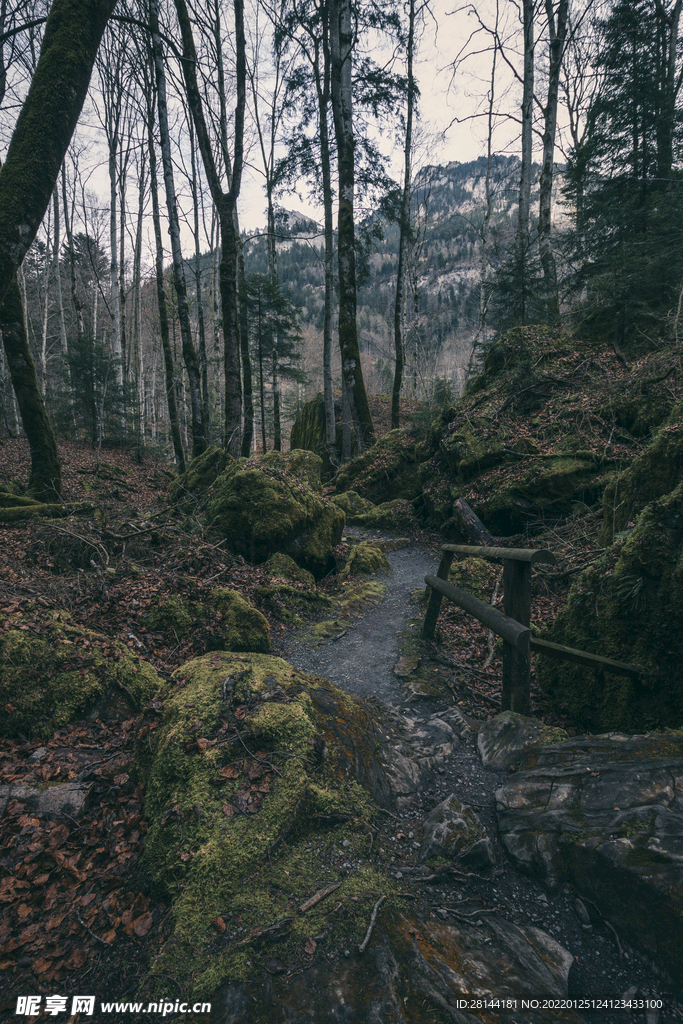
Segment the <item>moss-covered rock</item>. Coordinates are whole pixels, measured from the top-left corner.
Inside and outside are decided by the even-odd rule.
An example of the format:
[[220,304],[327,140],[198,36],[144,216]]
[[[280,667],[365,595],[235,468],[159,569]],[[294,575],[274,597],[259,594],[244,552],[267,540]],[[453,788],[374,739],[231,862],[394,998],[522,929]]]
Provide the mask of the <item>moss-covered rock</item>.
[[214,445],[209,447],[199,456],[191,461],[184,473],[178,476],[172,483],[170,489],[171,501],[176,502],[188,497],[196,497],[206,492],[220,474],[233,459],[221,446]]
[[500,583],[502,575],[502,567],[485,559],[468,557],[454,562],[449,573],[449,582],[465,590],[482,601],[489,603],[491,599],[497,583]]
[[292,427],[290,438],[290,448],[312,451],[322,459],[321,475],[323,480],[327,480],[335,473],[340,461],[341,447],[341,405],[335,401],[335,444],[331,453],[326,436],[325,408],[323,392],[319,392],[315,398],[304,404]]
[[345,519],[343,511],[323,497],[320,481],[321,459],[312,453],[297,449],[287,453],[271,452],[230,463],[213,485],[207,509],[208,520],[225,538],[230,549],[252,562],[262,562],[275,552],[284,552],[317,576],[322,575],[333,566],[332,550],[340,542]]
[[638,517],[633,531],[620,535],[608,551],[580,575],[572,587],[566,607],[560,613],[546,639],[643,667],[642,678],[610,674],[561,661],[538,658],[537,675],[540,684],[570,715],[575,723],[592,731],[618,730],[625,732],[683,724],[683,634],[680,625],[683,614],[683,482],[669,494],[647,506]]
[[495,474],[481,476],[477,481],[476,488],[479,499],[473,506],[480,517],[494,534],[507,535],[525,529],[530,516],[536,516],[539,512],[551,510],[555,513],[570,511],[573,502],[581,500],[589,504],[599,495],[605,482],[599,468],[592,459],[560,454],[540,459],[533,459],[528,467],[515,467],[515,471],[503,474],[497,486],[493,486]]
[[609,543],[615,534],[622,530],[630,520],[650,502],[672,491],[683,475],[683,406],[679,405],[671,415],[666,425],[659,430],[650,444],[645,448],[625,471],[614,475],[604,492],[603,507],[603,523],[599,540]]
[[[346,820],[344,859],[360,856],[367,847],[365,820],[372,815],[372,801],[355,779],[381,778],[373,729],[364,705],[322,680],[299,673],[280,658],[215,654],[196,659],[177,671],[160,696],[164,706],[162,722],[154,734],[153,749],[141,742],[138,752],[139,769],[147,783],[145,813],[151,823],[142,860],[155,892],[173,899],[172,937],[165,943],[152,970],[158,972],[168,968],[197,994],[211,996],[223,982],[261,976],[272,949],[249,936],[275,921],[283,921],[280,949],[292,951],[326,926],[329,907],[324,902],[302,915],[297,908],[324,884],[338,879],[344,926],[353,928],[355,915],[365,919],[373,898],[361,895],[381,882],[388,895],[394,887],[390,880],[379,877],[366,861],[354,875],[346,878],[341,863],[327,853],[330,822]],[[323,845],[317,836],[329,832]]]
[[227,651],[267,653],[271,651],[270,628],[265,616],[236,591],[231,589],[217,588],[212,592],[211,599],[212,608],[222,615],[223,637],[215,638],[212,644],[213,648]]
[[315,580],[311,573],[297,565],[295,561],[287,555],[280,552],[276,552],[267,560],[266,567],[270,575],[275,578],[304,583],[310,586],[314,586]]
[[345,567],[339,575],[339,579],[343,580],[353,575],[372,574],[383,571],[389,571],[391,567],[382,549],[369,541],[363,541],[352,546]]
[[48,618],[31,613],[29,630],[25,617],[17,617],[0,637],[0,704],[4,709],[0,722],[0,734],[7,736],[29,735],[48,737],[58,728],[98,708],[103,715],[107,704],[119,707],[122,702],[129,711],[131,701],[141,708],[152,698],[162,681],[153,668],[122,645],[91,631],[74,625],[67,614],[60,612]]
[[194,610],[178,594],[172,594],[163,598],[147,612],[145,624],[149,630],[161,632],[174,632],[180,637],[185,637],[189,635],[193,623],[195,619]]
[[347,522],[356,522],[358,518],[372,511],[374,507],[372,502],[362,497],[356,491],[350,490],[336,495],[332,496],[332,502],[342,509],[346,516]]
[[353,522],[367,527],[386,530],[395,532],[409,530],[413,531],[420,528],[420,523],[415,513],[412,503],[404,499],[397,498],[373,507],[368,511],[354,516]]
[[333,480],[337,492],[353,490],[373,502],[382,503],[396,498],[411,499],[416,497],[420,490],[417,468],[421,453],[421,445],[402,430],[398,429],[389,432],[363,453],[342,467]]

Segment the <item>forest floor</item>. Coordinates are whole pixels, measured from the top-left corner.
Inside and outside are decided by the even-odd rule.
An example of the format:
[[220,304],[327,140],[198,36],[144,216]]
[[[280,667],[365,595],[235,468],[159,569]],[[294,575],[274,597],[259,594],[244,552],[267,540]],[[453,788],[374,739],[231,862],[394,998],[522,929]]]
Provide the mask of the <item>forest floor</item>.
[[[14,1019],[18,995],[92,993],[121,1000],[132,999],[161,942],[160,927],[170,907],[153,901],[136,866],[147,826],[142,817],[142,788],[129,777],[141,712],[132,708],[113,721],[83,721],[59,730],[49,739],[0,740],[0,782],[40,786],[79,779],[93,783],[88,809],[78,820],[56,820],[24,813],[21,803],[10,801],[0,822],[0,977],[0,1019]],[[166,595],[177,594],[208,607],[210,591],[218,585],[232,587],[257,604],[256,588],[269,582],[267,571],[232,556],[194,523],[171,518],[167,470],[149,457],[139,464],[133,452],[109,448],[98,455],[84,444],[60,443],[65,500],[93,500],[97,513],[67,520],[36,520],[0,528],[0,634],[7,629],[37,630],[48,611],[67,609],[75,623],[93,630],[104,652],[116,640],[147,659],[163,678],[208,648],[219,623],[208,616],[183,635],[147,628],[147,612]],[[289,629],[272,608],[262,607],[270,625],[274,651],[301,669],[330,679],[346,690],[396,705],[417,720],[455,706],[479,722],[495,714],[500,692],[501,664],[487,629],[454,608],[441,615],[438,647],[421,651],[423,672],[435,672],[443,684],[441,697],[408,696],[392,669],[402,651],[414,651],[410,632],[421,612],[413,597],[438,562],[438,537],[423,534],[387,556],[393,570],[382,578],[389,589],[383,602],[359,613],[345,635],[314,644]],[[385,814],[375,839],[376,857],[396,871],[415,862],[412,826],[450,792],[475,807],[495,844],[498,868],[492,880],[470,874],[420,885],[418,899],[427,913],[441,914],[454,901],[462,912],[496,908],[513,921],[533,924],[549,932],[576,956],[570,977],[570,994],[599,997],[655,993],[661,987],[654,973],[629,950],[620,950],[607,927],[582,928],[569,886],[552,895],[510,867],[496,838],[493,794],[502,773],[482,768],[471,741],[465,739],[418,806],[400,815]],[[558,568],[537,575],[532,619],[547,626],[562,602],[571,574],[593,556],[587,517],[578,517],[555,526],[534,545],[548,544],[562,557]],[[26,483],[29,466],[26,443],[7,439],[0,450],[4,473]],[[533,685],[534,714],[553,725],[569,725]],[[599,1014],[602,1024],[625,1021],[625,1015]],[[499,580],[491,577],[491,600],[497,597]]]

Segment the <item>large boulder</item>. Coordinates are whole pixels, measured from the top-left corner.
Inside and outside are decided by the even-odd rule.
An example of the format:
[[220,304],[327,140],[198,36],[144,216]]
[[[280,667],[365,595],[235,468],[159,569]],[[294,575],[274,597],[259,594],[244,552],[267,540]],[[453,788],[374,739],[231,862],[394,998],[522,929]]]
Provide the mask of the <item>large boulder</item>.
[[203,496],[219,475],[233,459],[224,449],[216,445],[211,445],[202,454],[191,461],[184,472],[174,479],[170,488],[170,494],[172,502],[195,501]]
[[612,546],[575,580],[565,606],[556,619],[546,639],[642,667],[641,677],[619,675],[562,661],[539,658],[536,675],[541,686],[565,710],[579,727],[598,732],[609,730],[634,732],[683,724],[683,508],[683,482],[670,493],[648,505],[639,515],[632,531],[621,533]]
[[[445,1009],[451,1020],[488,1021],[483,1007],[461,1017],[462,996],[565,997],[571,955],[543,931],[516,926],[494,912],[471,917],[455,912],[437,922],[418,913],[403,899],[400,875],[375,853],[370,855],[378,807],[401,809],[417,799],[434,767],[451,755],[457,740],[448,724],[436,718],[423,723],[347,695],[325,680],[305,675],[276,657],[213,653],[179,668],[154,703],[161,719],[149,740],[140,741],[137,752],[138,771],[145,782],[145,815],[150,824],[142,860],[153,891],[173,904],[162,943],[143,989],[147,998],[156,998],[170,974],[192,999],[212,1002],[214,1019],[225,1024],[264,1024],[278,1017],[300,1024],[337,1020],[357,1024],[383,1019],[398,1006],[415,1008],[410,1019],[431,1020],[422,1007]],[[524,1021],[579,1021],[570,1013],[535,1014],[531,1009]],[[377,925],[363,952],[359,951],[374,907]],[[498,1018],[507,1024],[522,1019],[511,1010]],[[302,973],[294,967],[285,982],[286,963],[310,967]]]
[[211,490],[207,507],[209,524],[223,535],[230,550],[252,562],[265,562],[274,552],[283,552],[318,577],[333,567],[332,550],[341,540],[345,520],[344,511],[323,497],[320,479],[321,459],[312,453],[298,449],[286,453],[270,452],[230,463],[217,478]]
[[683,976],[683,731],[633,736],[615,734],[567,739],[561,743],[532,748],[520,757],[516,751],[517,771],[496,793],[499,832],[513,863],[554,887],[566,879],[593,902],[624,939],[666,969],[678,984]]
[[382,503],[398,498],[409,500],[415,498],[421,490],[418,474],[418,465],[422,452],[421,445],[401,429],[395,429],[385,435],[363,453],[342,467],[335,477],[333,483],[338,492],[352,490],[374,503]]
[[55,730],[80,717],[96,713],[101,717],[142,708],[150,701],[161,684],[161,679],[151,665],[138,657],[122,644],[74,624],[66,611],[47,614],[34,611],[13,614],[5,623],[4,631],[0,632],[0,705],[4,710],[0,720],[0,736],[50,736]]

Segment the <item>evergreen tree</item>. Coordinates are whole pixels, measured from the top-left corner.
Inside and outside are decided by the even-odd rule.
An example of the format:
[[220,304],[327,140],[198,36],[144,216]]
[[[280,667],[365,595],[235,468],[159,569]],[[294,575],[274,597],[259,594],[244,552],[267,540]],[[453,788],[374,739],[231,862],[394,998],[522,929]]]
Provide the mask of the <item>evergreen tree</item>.
[[[300,358],[296,348],[301,339],[297,312],[288,296],[282,291],[278,280],[262,274],[254,273],[246,276],[246,315],[253,362],[257,369],[261,426],[262,450],[266,451],[268,447],[268,433],[267,424],[272,407],[274,449],[281,450],[281,412],[280,383],[282,379],[302,383],[306,382],[306,376],[297,365]],[[270,392],[266,392],[270,382]]]
[[683,269],[679,235],[683,226],[683,180],[675,168],[674,155],[680,142],[680,121],[676,111],[678,84],[672,77],[677,45],[679,0],[672,7],[646,0],[618,1],[598,28],[602,35],[601,69],[604,73],[604,85],[586,116],[590,128],[580,148],[573,151],[567,169],[567,193],[577,210],[577,219],[567,250],[573,268],[572,287],[584,297],[583,309],[587,324],[617,345],[643,332],[650,333],[676,301]]

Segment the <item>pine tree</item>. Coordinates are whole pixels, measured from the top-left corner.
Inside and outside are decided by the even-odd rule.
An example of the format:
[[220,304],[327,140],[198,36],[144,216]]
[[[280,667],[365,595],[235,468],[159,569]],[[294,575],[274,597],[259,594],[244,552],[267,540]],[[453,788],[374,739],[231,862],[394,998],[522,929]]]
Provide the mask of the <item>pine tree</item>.
[[619,1],[598,28],[602,35],[601,69],[604,73],[604,85],[586,116],[590,129],[580,149],[572,152],[567,171],[567,193],[577,209],[577,224],[569,239],[568,254],[574,269],[572,284],[576,292],[583,294],[585,322],[596,332],[618,345],[652,332],[677,299],[683,267],[679,238],[683,222],[683,181],[674,166],[674,153],[680,141],[680,126],[676,111],[676,84],[671,75],[671,60],[675,58],[681,0],[668,7],[645,0]]

